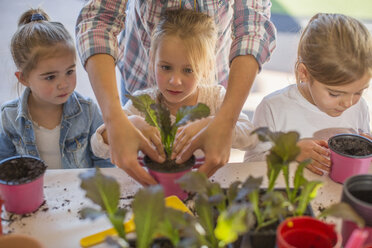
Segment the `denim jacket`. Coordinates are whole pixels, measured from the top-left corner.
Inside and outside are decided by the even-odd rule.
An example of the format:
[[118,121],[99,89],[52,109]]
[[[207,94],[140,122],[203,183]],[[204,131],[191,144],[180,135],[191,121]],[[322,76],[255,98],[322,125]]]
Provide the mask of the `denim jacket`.
[[[103,122],[99,108],[92,100],[81,96],[78,92],[74,92],[63,106],[63,111],[61,123],[60,140],[59,140],[62,168],[66,169],[71,168],[106,167],[110,167],[115,166],[108,161],[97,157],[93,155],[90,143],[90,139],[97,129]],[[28,112],[28,98],[30,93],[30,89],[26,88],[21,97],[3,104],[1,108],[0,135],[0,160],[17,155],[30,155],[40,157],[36,144],[32,121],[29,117]]]

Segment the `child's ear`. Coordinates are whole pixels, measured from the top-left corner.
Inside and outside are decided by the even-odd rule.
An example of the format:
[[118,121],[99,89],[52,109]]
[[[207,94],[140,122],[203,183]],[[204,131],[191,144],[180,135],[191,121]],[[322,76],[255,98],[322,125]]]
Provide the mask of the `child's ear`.
[[310,82],[310,75],[306,67],[303,63],[299,63],[298,68],[297,66],[297,71],[300,82]]
[[28,83],[25,78],[23,73],[19,71],[18,71],[14,73],[16,74],[15,75],[20,83],[25,86],[27,87],[28,85]]

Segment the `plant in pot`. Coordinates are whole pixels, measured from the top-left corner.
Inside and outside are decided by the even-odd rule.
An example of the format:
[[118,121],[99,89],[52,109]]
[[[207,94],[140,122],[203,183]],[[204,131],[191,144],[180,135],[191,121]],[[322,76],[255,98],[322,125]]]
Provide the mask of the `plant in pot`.
[[[252,205],[256,219],[255,229],[247,233],[243,239],[243,243],[252,247],[274,247],[276,238],[276,230],[279,223],[289,216],[313,215],[309,204],[311,200],[315,198],[318,190],[322,183],[316,180],[312,181],[308,181],[303,175],[304,169],[311,160],[306,160],[298,164],[293,180],[293,187],[290,186],[289,166],[295,162],[300,150],[297,144],[300,135],[296,132],[271,132],[266,126],[255,130],[260,140],[264,142],[270,141],[272,146],[266,158],[268,183],[268,188],[264,191],[259,188],[259,184],[254,185],[250,184],[249,189],[245,189],[246,194],[243,194],[244,199],[248,199]],[[275,183],[281,172],[285,183],[285,189],[275,189]]]
[[134,107],[136,108],[145,115],[145,119],[148,124],[155,127],[159,130],[166,157],[166,161],[161,164],[151,161],[149,157],[145,156],[144,161],[145,166],[148,168],[149,172],[164,188],[165,196],[176,195],[181,199],[187,198],[187,193],[181,190],[180,187],[173,182],[189,171],[194,165],[195,161],[195,157],[193,156],[183,164],[177,164],[171,158],[173,148],[173,144],[177,131],[179,127],[186,124],[191,121],[209,116],[210,110],[208,106],[202,103],[199,103],[194,106],[182,106],[177,112],[175,121],[172,125],[170,113],[166,106],[160,103],[156,103],[149,95],[144,94],[136,96],[126,95],[132,102]]
[[[94,219],[104,214],[110,221],[115,230],[114,233],[110,230],[103,232],[104,234],[113,235],[106,238],[106,242],[116,247],[135,247],[139,248],[160,247],[174,247],[181,242],[181,230],[184,237],[190,236],[194,237],[193,232],[196,232],[192,216],[181,211],[166,206],[162,187],[158,185],[144,188],[137,192],[132,203],[132,210],[134,218],[124,224],[128,210],[118,207],[120,196],[120,186],[115,178],[102,174],[99,168],[93,169],[79,175],[81,179],[81,188],[86,191],[86,197],[90,199],[101,208],[97,209],[88,207],[82,209],[81,214],[83,218],[87,218]],[[87,247],[97,244],[97,236],[95,236],[92,241],[90,237],[83,238],[81,241],[81,247]],[[185,237],[182,242],[191,242]]]
[[[134,218],[135,230],[135,235],[129,233],[128,222],[123,224],[127,211],[118,207],[120,195],[120,187],[114,178],[105,175],[97,168],[95,171],[91,170],[80,175],[81,181],[81,188],[86,191],[86,196],[99,206],[101,209],[86,208],[82,209],[81,214],[84,218],[89,218],[94,219],[103,214],[105,214],[111,222],[116,231],[117,236],[114,238],[108,238],[108,242],[121,247],[138,247],[142,248],[155,247],[225,247],[237,239],[238,235],[246,231],[250,227],[246,224],[253,219],[246,204],[231,204],[229,208],[222,202],[219,194],[214,194],[214,200],[200,195],[197,201],[197,217],[182,211],[169,207],[165,204],[163,188],[160,185],[143,188],[137,192],[132,203],[132,210]],[[185,179],[190,174],[189,179],[198,178],[197,182],[201,182],[207,185],[208,191],[217,193],[221,189],[218,184],[210,183],[204,174],[197,172],[191,172],[184,175]],[[222,210],[217,218],[211,206],[218,206]],[[85,237],[81,242],[81,246],[86,247],[95,243],[88,244]],[[231,188],[232,192],[234,188],[232,184]],[[218,219],[217,224],[213,223]]]
[[44,173],[47,167],[42,160],[36,157],[25,155],[18,155],[0,161],[0,195],[3,200],[6,211],[17,214],[22,214],[34,212],[39,208],[44,201],[43,184]]
[[369,139],[359,135],[355,134],[339,134],[332,137],[328,140],[328,145],[331,151],[331,159],[332,167],[331,165],[330,178],[336,182],[343,183],[348,177],[359,174],[367,174],[372,160],[372,141]]

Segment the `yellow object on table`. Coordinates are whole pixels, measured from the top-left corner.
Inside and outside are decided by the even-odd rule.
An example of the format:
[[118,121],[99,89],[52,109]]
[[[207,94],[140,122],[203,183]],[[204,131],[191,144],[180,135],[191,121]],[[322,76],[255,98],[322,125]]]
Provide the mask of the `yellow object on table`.
[[[104,231],[88,236],[85,237],[80,240],[80,243],[81,247],[90,247],[98,244],[104,241],[106,237],[106,236],[113,235],[117,235],[117,231],[113,228],[111,228]],[[170,196],[165,198],[165,203],[166,207],[174,208],[175,209],[189,214],[192,215],[192,213],[182,201],[176,196]],[[126,233],[130,233],[135,231],[135,226],[133,216],[130,220],[125,223],[124,224],[124,228]]]

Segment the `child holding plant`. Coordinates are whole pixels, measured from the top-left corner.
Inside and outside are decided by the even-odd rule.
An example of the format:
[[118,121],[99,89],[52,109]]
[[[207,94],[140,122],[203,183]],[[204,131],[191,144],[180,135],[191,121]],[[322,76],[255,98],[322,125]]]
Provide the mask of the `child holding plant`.
[[[331,163],[329,157],[330,153],[328,149],[327,139],[337,133],[343,132],[366,133],[366,137],[370,132],[370,120],[368,107],[366,102],[362,97],[363,91],[368,88],[372,73],[372,40],[370,32],[362,23],[351,17],[340,14],[320,14],[313,16],[302,34],[298,47],[297,61],[295,67],[297,84],[290,85],[265,97],[256,109],[253,120],[254,125],[258,127],[267,127],[274,132],[280,131],[285,132],[293,130],[300,133],[300,139],[298,145],[301,149],[301,153],[297,158],[298,162],[310,157],[313,161],[306,168],[319,175],[329,171]],[[253,160],[266,152],[267,148],[259,145],[254,149],[245,153],[245,160]]]
[[[191,138],[208,125],[212,118],[218,111],[224,99],[225,89],[215,82],[215,60],[216,28],[213,19],[204,13],[183,9],[179,9],[166,12],[154,30],[152,37],[150,51],[150,66],[149,70],[153,75],[156,85],[149,89],[137,91],[132,95],[140,95],[147,94],[157,102],[166,106],[170,112],[173,123],[179,108],[183,106],[193,106],[199,103],[205,103],[210,109],[210,116],[187,124],[179,128],[176,135],[171,159],[176,159],[179,152],[189,144]],[[165,156],[159,131],[145,121],[143,114],[135,108],[131,99],[123,108],[132,122],[156,147],[160,155]],[[250,136],[253,127],[246,115],[241,113],[234,130],[232,148],[246,149],[255,145],[257,141],[256,136]],[[92,138],[92,145],[94,153],[98,156],[106,158],[110,156],[109,147],[105,138],[105,127],[101,126]]]
[[113,166],[108,160],[104,160],[93,155],[90,144],[90,138],[95,131],[103,122],[98,106],[90,99],[84,97],[74,91],[76,84],[76,53],[73,39],[61,23],[49,21],[49,16],[41,8],[31,9],[22,14],[19,20],[18,29],[11,39],[11,51],[17,69],[15,75],[20,83],[26,87],[20,97],[2,105],[1,110],[0,133],[0,160],[17,155],[30,155],[41,158],[45,162],[49,169],[70,168],[81,168],[98,166],[103,167]]

